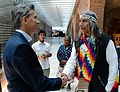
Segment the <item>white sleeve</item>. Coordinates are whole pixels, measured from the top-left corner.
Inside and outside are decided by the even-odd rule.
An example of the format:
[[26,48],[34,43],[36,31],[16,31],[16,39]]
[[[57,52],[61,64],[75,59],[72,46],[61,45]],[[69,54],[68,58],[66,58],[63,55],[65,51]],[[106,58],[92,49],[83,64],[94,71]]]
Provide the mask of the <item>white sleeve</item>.
[[76,55],[77,57],[75,46],[73,42],[73,45],[71,55],[68,61],[67,62],[65,67],[64,68],[63,73],[64,73],[69,77],[70,77],[72,72],[74,71],[76,63]]
[[34,51],[36,51],[34,45],[34,44],[31,46]]
[[116,50],[114,44],[112,40],[110,40],[106,49],[106,58],[109,65],[109,71],[108,82],[105,88],[107,92],[110,92],[111,91],[115,81],[118,70],[118,58]]

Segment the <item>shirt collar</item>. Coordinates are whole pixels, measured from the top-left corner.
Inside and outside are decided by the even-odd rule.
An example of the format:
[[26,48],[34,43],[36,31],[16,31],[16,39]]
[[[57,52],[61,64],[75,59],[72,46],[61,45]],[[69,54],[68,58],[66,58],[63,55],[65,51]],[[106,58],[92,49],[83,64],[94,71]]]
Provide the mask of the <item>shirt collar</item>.
[[27,40],[29,42],[33,39],[25,32],[21,30],[17,29],[16,30],[16,31],[22,33],[20,34],[24,34],[23,35]]
[[40,44],[43,44],[44,46],[45,42],[43,43],[38,40],[39,45]]

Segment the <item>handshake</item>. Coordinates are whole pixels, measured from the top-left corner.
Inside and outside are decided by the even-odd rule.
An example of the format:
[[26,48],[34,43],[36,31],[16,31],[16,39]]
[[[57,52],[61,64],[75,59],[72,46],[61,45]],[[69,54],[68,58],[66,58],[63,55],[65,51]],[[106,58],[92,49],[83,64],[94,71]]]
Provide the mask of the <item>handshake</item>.
[[62,73],[61,73],[59,77],[62,79],[62,83],[61,88],[65,86],[67,84],[68,78],[66,74]]

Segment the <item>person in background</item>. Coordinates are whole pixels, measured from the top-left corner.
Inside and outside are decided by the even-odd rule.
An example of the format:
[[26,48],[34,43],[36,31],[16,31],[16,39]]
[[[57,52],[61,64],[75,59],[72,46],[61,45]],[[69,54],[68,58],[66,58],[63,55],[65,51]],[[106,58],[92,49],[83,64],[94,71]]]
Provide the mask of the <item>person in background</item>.
[[[68,60],[71,54],[72,48],[71,42],[71,38],[69,36],[65,35],[64,40],[64,44],[60,46],[57,52],[57,58],[59,61],[59,63],[58,74],[62,73],[63,70],[65,65],[66,65],[66,63]],[[72,72],[71,76],[72,74],[71,79],[70,77],[68,83],[67,88],[68,92],[71,88],[70,84],[73,82],[73,76],[74,78],[73,74],[74,75]]]
[[8,41],[4,49],[3,56],[3,62],[5,74],[8,82],[7,89],[8,87],[9,92],[42,92],[54,90],[58,90],[67,83],[67,80],[64,80],[67,78],[49,78],[45,76],[44,75],[41,65],[39,63],[38,58],[36,54],[32,48],[29,42],[30,42],[32,38],[30,37],[34,32],[38,30],[39,25],[40,21],[39,20],[36,12],[34,8],[34,5],[29,5],[21,4],[23,5],[18,5],[13,8],[11,12],[12,16],[12,20],[15,30],[14,34],[13,35]]
[[[87,11],[80,13],[80,19],[79,23],[80,29],[80,33],[78,38],[73,44],[71,56],[67,62],[62,74],[60,75],[63,76],[69,76],[69,73],[73,71],[76,64],[77,68],[77,74],[80,76],[78,77],[83,77],[84,79],[89,81],[90,83],[89,82],[88,92],[109,92],[111,91],[115,81],[118,70],[118,58],[114,43],[107,34],[106,34],[99,29],[97,23],[97,18],[96,14],[92,11]],[[76,56],[78,58],[77,65],[76,62]],[[81,71],[78,71],[79,70]]]
[[39,62],[41,65],[45,76],[49,77],[50,71],[49,57],[53,56],[52,55],[52,53],[50,51],[50,47],[49,43],[45,42],[46,32],[44,30],[40,30],[38,33],[38,41],[34,43],[33,43],[32,47],[38,57]]

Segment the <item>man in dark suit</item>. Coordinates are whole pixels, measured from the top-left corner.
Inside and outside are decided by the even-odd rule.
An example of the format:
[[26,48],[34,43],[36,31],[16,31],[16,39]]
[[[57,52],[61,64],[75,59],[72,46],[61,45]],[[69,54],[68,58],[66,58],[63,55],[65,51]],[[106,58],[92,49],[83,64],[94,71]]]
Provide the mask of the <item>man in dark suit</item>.
[[38,28],[39,24],[39,20],[37,16],[36,12],[33,5],[17,5],[12,11],[12,20],[14,24],[14,27],[16,30],[12,37],[10,38],[6,44],[3,55],[3,61],[5,73],[8,81],[8,90],[11,92],[42,92],[54,90],[59,90],[61,86],[63,86],[66,84],[67,80],[68,79],[62,78],[49,78],[45,76],[44,77],[43,71],[38,61],[38,59],[35,53],[31,47],[29,43],[31,40],[31,39],[30,35],[35,32]]

